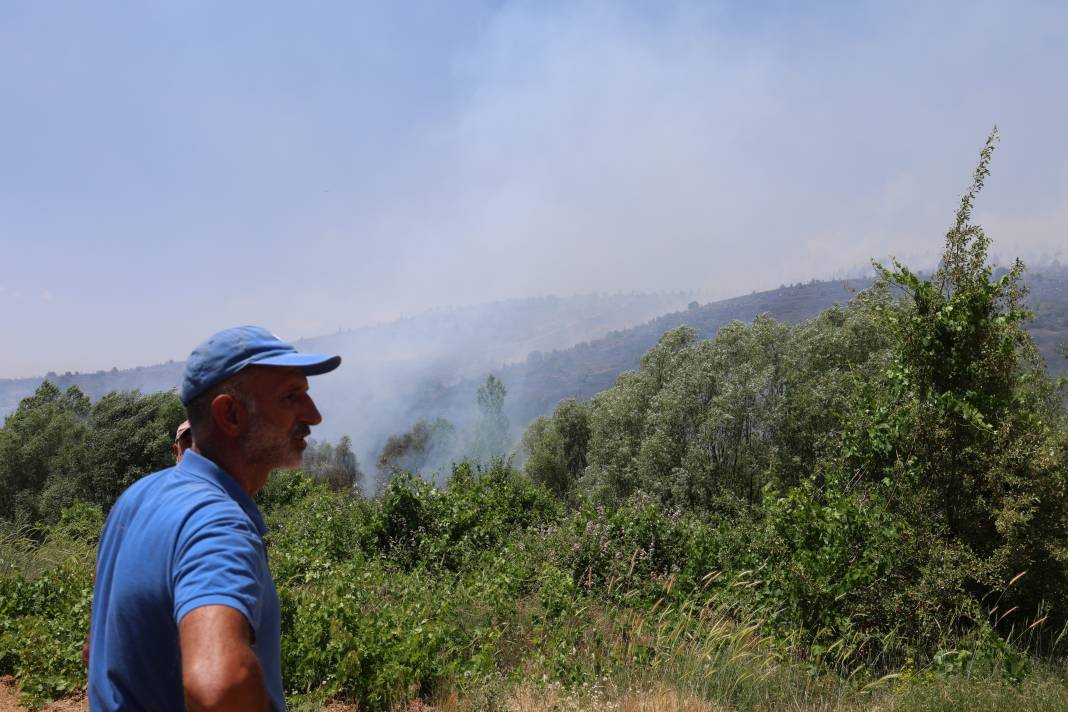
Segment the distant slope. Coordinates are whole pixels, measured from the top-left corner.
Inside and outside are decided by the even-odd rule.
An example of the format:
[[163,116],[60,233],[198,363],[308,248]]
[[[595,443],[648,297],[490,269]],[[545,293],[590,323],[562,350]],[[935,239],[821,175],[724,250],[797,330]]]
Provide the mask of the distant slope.
[[1040,350],[1052,374],[1062,376],[1068,375],[1068,360],[1062,353],[1062,347],[1068,340],[1068,267],[1047,269],[1028,276],[1027,281],[1031,291],[1028,295],[1028,303],[1035,315],[1028,327],[1029,332]]
[[[110,391],[139,390],[145,393],[168,390],[176,387],[185,363],[171,361],[167,363],[121,370],[99,371],[92,373],[67,372],[62,374],[48,373],[46,378],[63,390],[75,384],[94,401]],[[32,395],[45,377],[34,378],[0,379],[0,417],[4,417],[14,411],[22,399]]]
[[[550,353],[531,353],[524,362],[510,364],[497,372],[509,389],[507,403],[508,414],[517,432],[537,417],[551,412],[560,400],[571,397],[587,399],[613,385],[620,373],[638,368],[641,356],[653,346],[664,332],[683,324],[695,328],[702,339],[712,337],[724,325],[734,320],[748,322],[763,312],[778,320],[794,323],[813,318],[834,304],[845,304],[858,292],[870,286],[870,280],[857,279],[799,284],[706,304],[661,316],[645,324]],[[1061,345],[1068,342],[1068,268],[1054,267],[1026,275],[1030,291],[1026,300],[1036,315],[1028,327],[1053,375],[1068,375],[1068,361],[1061,353]],[[413,405],[410,419],[436,416],[457,417],[478,384],[470,381],[450,387],[427,391],[423,401]]]
[[[811,319],[835,303],[843,304],[871,283],[866,279],[804,283],[682,309],[690,298],[682,293],[663,295],[592,295],[581,297],[514,300],[457,309],[439,310],[385,324],[299,341],[301,349],[342,353],[345,367],[313,383],[313,392],[327,418],[316,437],[334,438],[349,433],[364,465],[373,460],[387,436],[408,429],[419,418],[447,417],[461,427],[473,416],[476,388],[490,370],[502,378],[509,389],[506,405],[516,436],[536,417],[550,412],[560,400],[570,397],[586,399],[611,386],[622,371],[638,368],[640,358],[669,329],[686,324],[707,339],[732,320],[750,321],[762,312],[787,323]],[[1037,315],[1028,327],[1054,375],[1068,374],[1068,361],[1060,353],[1061,344],[1068,341],[1068,268],[1055,267],[1028,274],[1028,303]],[[95,399],[113,389],[167,390],[177,385],[183,364],[176,362],[123,371],[53,375],[52,380],[62,387],[77,385]],[[35,389],[41,379],[0,380],[0,414],[6,414]]]
[[[540,415],[550,412],[560,400],[570,397],[585,399],[612,386],[620,372],[638,367],[641,356],[655,344],[664,332],[681,325],[695,328],[701,338],[710,338],[724,325],[734,320],[750,321],[762,312],[784,321],[795,322],[811,319],[834,303],[846,303],[854,294],[870,285],[870,280],[857,279],[824,282],[816,281],[700,305],[662,315],[644,324],[581,343],[566,350],[530,353],[524,361],[510,364],[496,371],[509,389],[506,405],[512,424],[520,429]],[[462,421],[463,410],[478,384],[468,380],[450,387],[427,391],[423,401],[413,404],[410,419],[441,416]]]
[[575,346],[570,349],[534,357],[505,369],[501,377],[515,394],[513,416],[518,423],[527,423],[538,416],[551,411],[560,400],[567,397],[588,398],[612,386],[620,373],[638,367],[641,356],[656,344],[662,334],[671,329],[684,325],[694,328],[700,338],[711,338],[723,326],[735,320],[748,322],[763,312],[778,320],[794,323],[813,318],[835,303],[845,304],[857,292],[871,285],[866,279],[801,284],[710,303],[664,315],[643,325]]

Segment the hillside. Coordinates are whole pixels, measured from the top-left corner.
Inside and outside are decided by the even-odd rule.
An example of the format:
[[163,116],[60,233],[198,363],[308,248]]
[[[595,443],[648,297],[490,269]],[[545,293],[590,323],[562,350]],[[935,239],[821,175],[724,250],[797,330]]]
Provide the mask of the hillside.
[[[393,322],[298,341],[299,348],[342,353],[346,367],[316,382],[316,398],[329,417],[316,436],[330,439],[349,433],[362,462],[373,461],[387,436],[405,430],[421,418],[445,417],[462,426],[473,415],[475,390],[488,371],[497,372],[509,389],[506,406],[515,436],[536,417],[550,412],[564,397],[586,399],[610,387],[621,372],[637,368],[641,355],[651,348],[665,331],[684,324],[696,329],[701,338],[708,338],[733,319],[747,322],[762,313],[791,324],[810,319],[835,303],[843,304],[871,283],[866,279],[801,283],[705,304],[687,303],[690,297],[681,293],[658,295],[593,295],[569,298],[550,297],[498,302],[459,309],[438,310]],[[1053,374],[1068,374],[1068,361],[1059,352],[1068,339],[1068,268],[1055,266],[1028,274],[1028,302],[1036,315],[1028,327]],[[162,391],[176,386],[183,366],[182,361],[132,369],[48,375],[60,388],[75,384],[95,399],[112,390]],[[39,379],[0,379],[0,414],[9,413],[41,383]]]
[[865,280],[815,281],[705,304],[663,315],[643,325],[580,344],[570,349],[544,354],[532,354],[524,363],[514,364],[505,369],[502,378],[514,394],[511,414],[516,422],[524,424],[551,410],[559,400],[569,397],[586,399],[610,387],[621,372],[637,368],[642,354],[649,350],[666,331],[684,325],[696,329],[700,338],[711,338],[724,325],[735,320],[748,322],[763,312],[780,321],[795,323],[811,319],[835,303],[845,303],[857,292],[869,286],[870,282]]
[[1027,280],[1031,289],[1027,302],[1036,315],[1027,328],[1039,348],[1051,373],[1063,376],[1068,374],[1068,360],[1062,350],[1068,339],[1068,266],[1037,272]]
[[[805,283],[695,306],[661,316],[637,327],[611,333],[564,350],[530,353],[526,360],[504,366],[499,375],[509,388],[508,413],[515,427],[523,427],[537,417],[549,413],[563,398],[587,399],[611,386],[621,372],[637,368],[642,354],[652,348],[664,332],[683,325],[696,329],[700,338],[710,338],[724,325],[734,320],[747,322],[764,313],[780,321],[795,323],[812,318],[834,304],[845,304],[857,292],[869,287],[870,280],[855,279]],[[1068,267],[1053,266],[1027,275],[1029,290],[1027,301],[1036,316],[1027,326],[1053,375],[1068,375],[1068,361],[1061,352],[1062,345],[1068,342]],[[412,418],[442,415],[453,417],[459,415],[477,384],[471,381],[427,393],[426,399],[413,407]]]

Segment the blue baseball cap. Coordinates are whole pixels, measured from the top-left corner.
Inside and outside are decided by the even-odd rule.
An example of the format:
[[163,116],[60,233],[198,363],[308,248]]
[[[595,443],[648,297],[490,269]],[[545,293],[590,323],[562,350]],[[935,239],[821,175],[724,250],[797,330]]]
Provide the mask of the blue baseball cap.
[[307,376],[323,374],[334,370],[341,363],[341,356],[333,355],[300,353],[291,345],[283,341],[262,327],[254,326],[240,326],[221,331],[210,337],[195,348],[187,360],[179,392],[180,401],[186,406],[200,394],[233,376],[246,367],[256,365],[300,368]]

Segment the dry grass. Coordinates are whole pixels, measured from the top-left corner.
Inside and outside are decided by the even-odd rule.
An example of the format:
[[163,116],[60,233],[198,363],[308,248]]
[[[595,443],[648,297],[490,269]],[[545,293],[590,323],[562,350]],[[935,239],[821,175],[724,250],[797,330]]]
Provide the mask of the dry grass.
[[[623,690],[606,681],[598,685],[586,686],[576,690],[569,690],[558,684],[523,684],[503,694],[500,698],[472,706],[471,701],[460,698],[452,692],[431,703],[417,701],[395,708],[395,712],[461,712],[489,709],[505,712],[721,712],[730,708],[711,703],[689,693],[662,684],[646,690]],[[327,712],[359,712],[357,707],[334,703],[324,708]]]
[[669,687],[661,686],[645,691],[608,691],[583,698],[566,692],[558,687],[520,687],[503,703],[503,708],[509,712],[582,712],[598,710],[611,710],[615,712],[720,712],[728,708],[712,704],[689,694]]

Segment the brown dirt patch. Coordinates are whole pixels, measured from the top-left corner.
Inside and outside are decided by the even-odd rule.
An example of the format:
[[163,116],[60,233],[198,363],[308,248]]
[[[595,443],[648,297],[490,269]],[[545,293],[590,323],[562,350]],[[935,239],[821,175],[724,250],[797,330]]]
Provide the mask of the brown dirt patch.
[[43,712],[88,712],[88,701],[85,693],[75,693],[53,702],[43,708]]
[[[0,712],[26,712],[26,708],[19,703],[18,687],[15,679],[11,676],[2,676],[0,680]],[[41,712],[86,712],[88,708],[88,702],[84,693],[77,693],[53,702],[45,706]]]
[[14,678],[10,676],[4,676],[0,678],[0,712],[21,712],[23,708],[18,703],[18,698],[17,689]]

